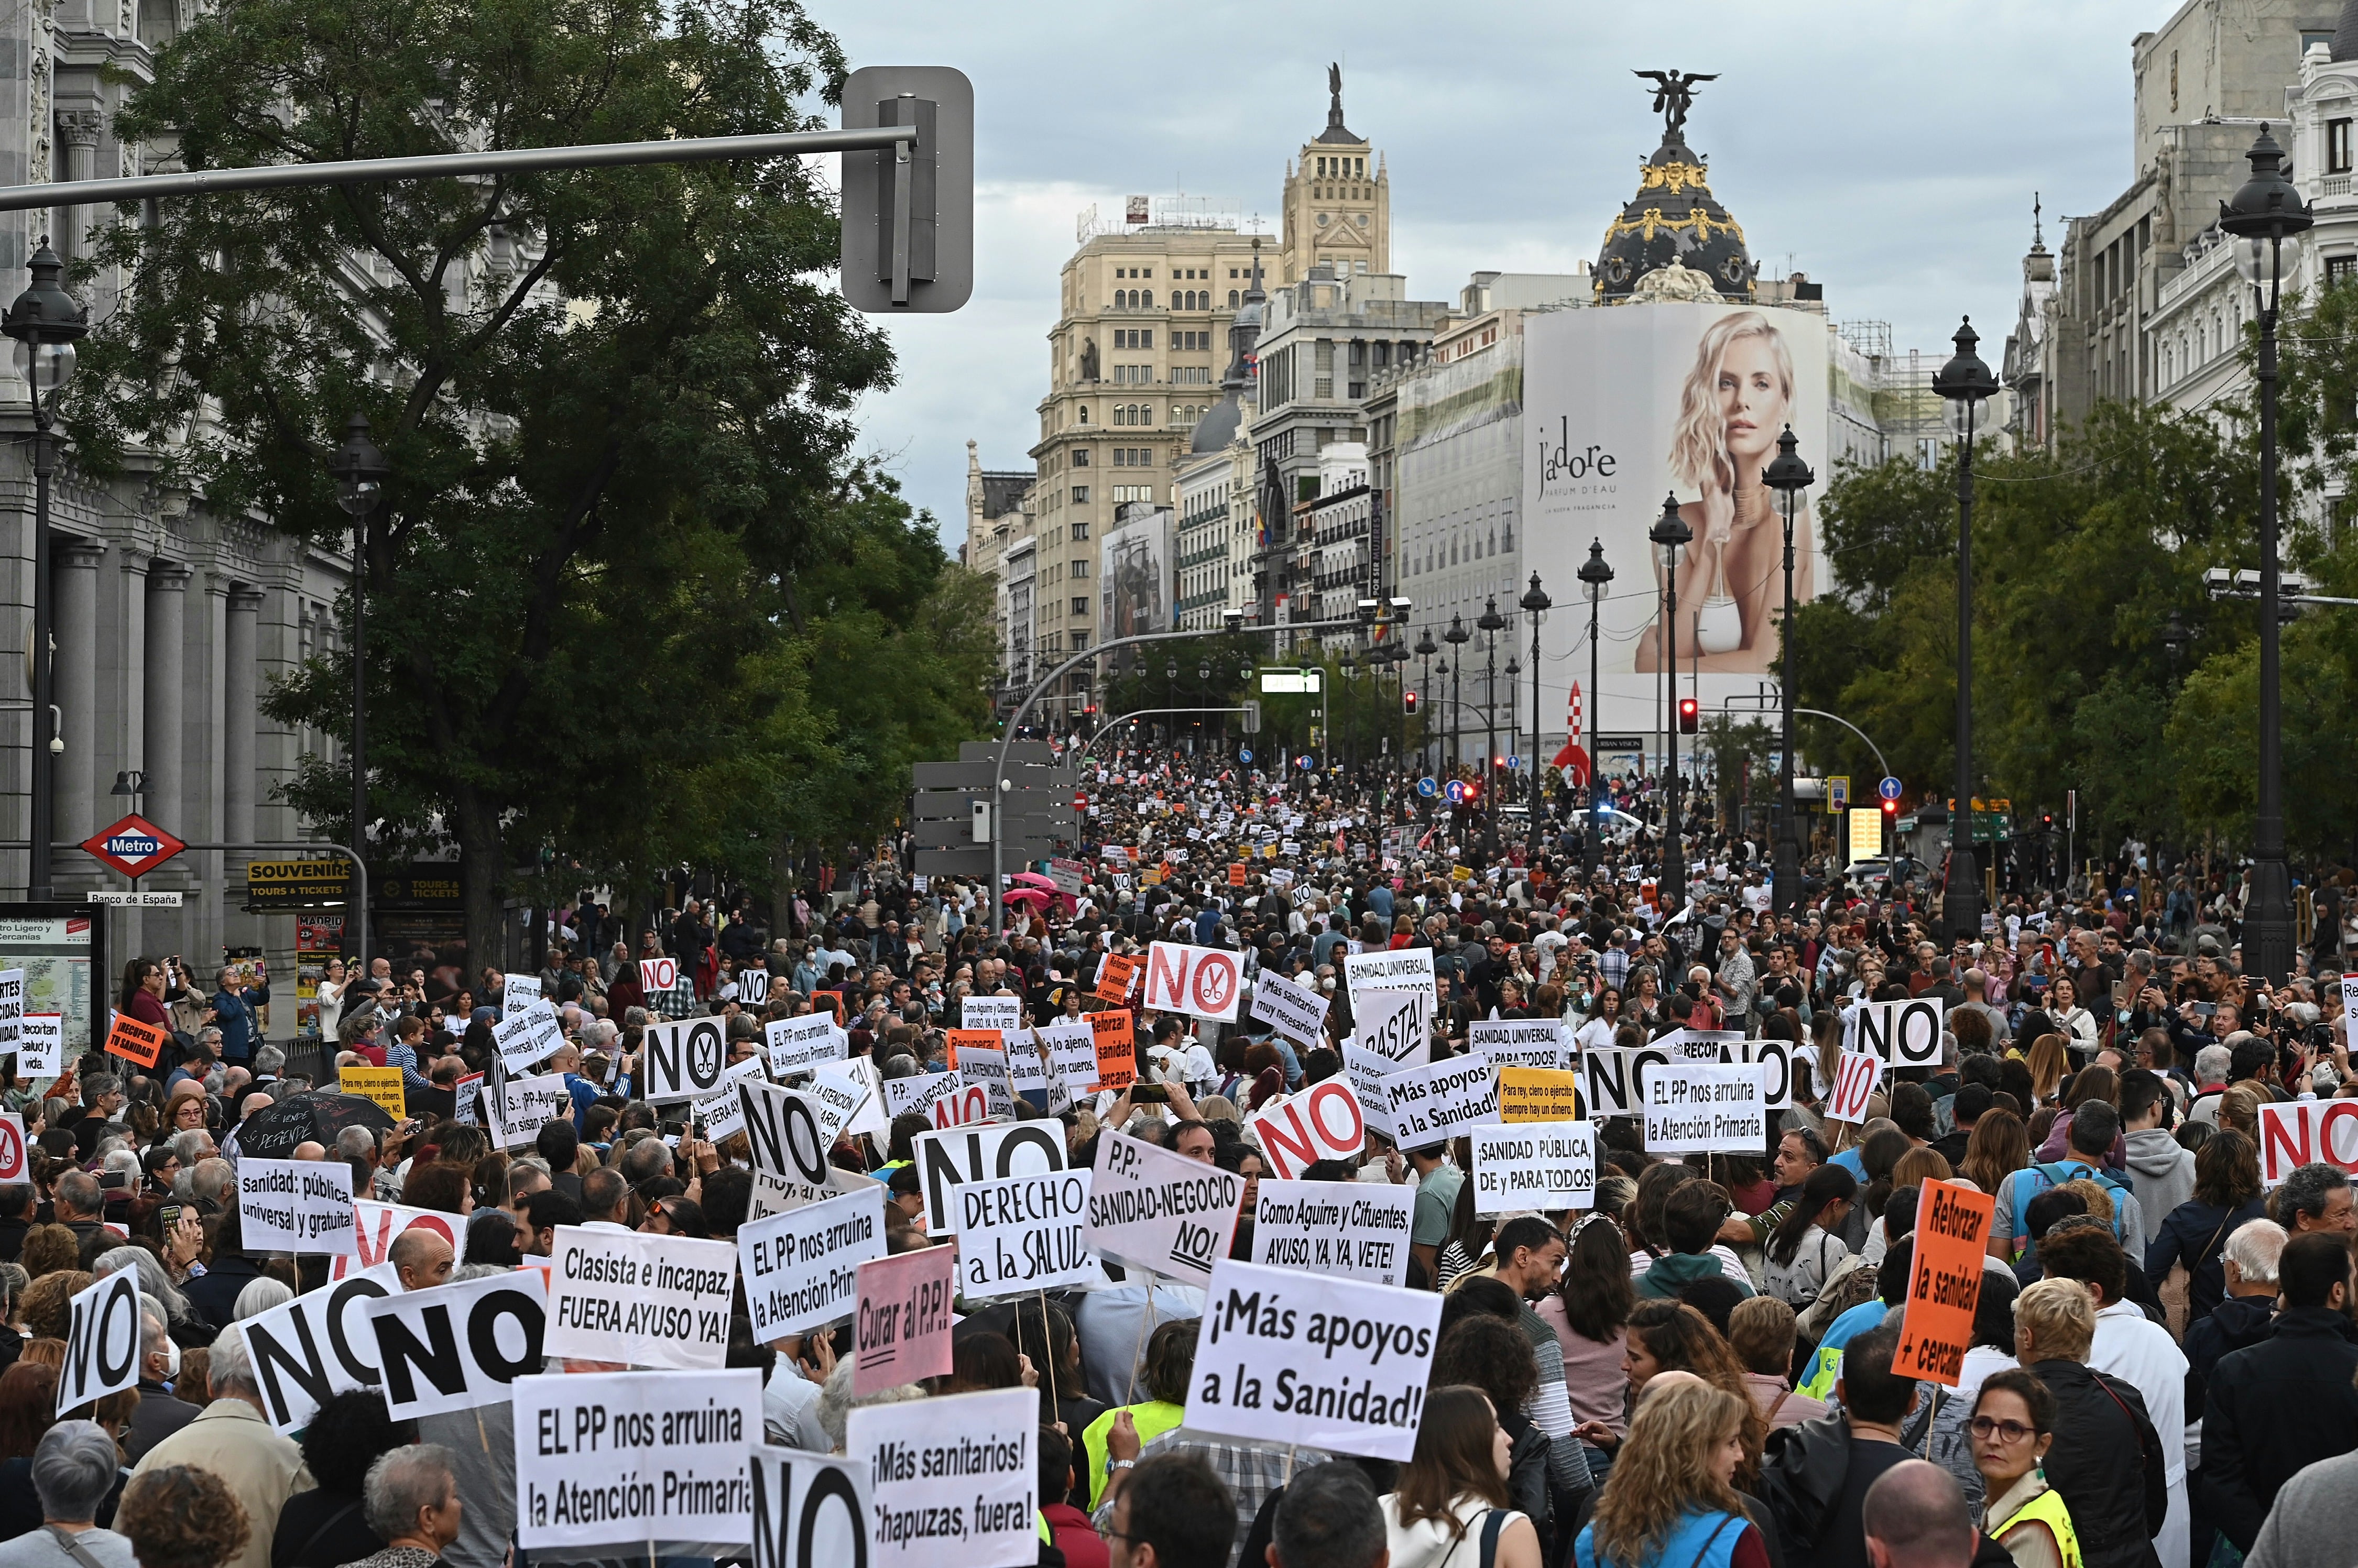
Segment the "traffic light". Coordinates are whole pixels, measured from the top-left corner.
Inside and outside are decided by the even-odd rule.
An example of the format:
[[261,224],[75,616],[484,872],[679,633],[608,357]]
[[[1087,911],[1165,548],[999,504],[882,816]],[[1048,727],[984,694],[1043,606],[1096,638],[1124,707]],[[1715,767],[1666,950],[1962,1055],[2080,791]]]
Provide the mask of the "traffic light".
[[1887,798],[1881,801],[1881,809],[1887,819],[1895,818],[1898,812],[1899,807],[1897,800]]
[[1409,716],[1413,716],[1418,712],[1419,696],[1414,690],[1408,690],[1403,692],[1403,713]]
[[1680,733],[1689,735],[1697,734],[1699,730],[1699,702],[1693,697],[1682,697],[1678,703],[1678,721]]

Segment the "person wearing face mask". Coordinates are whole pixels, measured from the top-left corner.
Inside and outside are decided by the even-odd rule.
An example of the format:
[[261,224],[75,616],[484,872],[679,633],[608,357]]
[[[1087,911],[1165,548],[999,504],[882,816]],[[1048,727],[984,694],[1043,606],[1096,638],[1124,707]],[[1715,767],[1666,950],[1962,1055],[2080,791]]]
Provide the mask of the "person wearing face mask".
[[170,1390],[180,1370],[181,1348],[170,1336],[167,1324],[152,1308],[142,1311],[142,1355],[138,1385],[139,1403],[123,1444],[126,1460],[135,1464],[147,1450],[195,1419],[202,1408],[178,1398]]

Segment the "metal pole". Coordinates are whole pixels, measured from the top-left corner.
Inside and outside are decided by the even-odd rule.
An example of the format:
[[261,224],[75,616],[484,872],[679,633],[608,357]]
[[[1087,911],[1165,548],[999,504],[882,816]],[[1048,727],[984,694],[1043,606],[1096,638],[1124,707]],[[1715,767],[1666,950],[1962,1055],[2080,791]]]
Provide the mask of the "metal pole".
[[[368,566],[367,548],[370,523],[374,508],[373,503],[355,519],[355,552],[352,592],[352,753],[353,816],[352,835],[355,846],[366,844],[368,811],[365,722],[365,641],[364,596]],[[355,952],[366,952],[368,912],[364,903],[350,912]]]
[[664,163],[684,163],[885,148],[919,140],[915,126],[880,127],[492,151],[287,165],[276,164],[96,180],[70,181],[0,188],[0,212],[241,191]]
[[1599,622],[1603,589],[1601,584],[1589,587],[1592,611],[1589,638],[1591,652],[1591,679],[1585,707],[1585,727],[1590,743],[1587,749],[1587,802],[1589,820],[1583,838],[1584,878],[1592,881],[1597,865],[1596,839],[1601,821],[1597,809],[1600,776],[1598,738],[1601,733],[1601,696],[1598,690],[1599,654]]
[[1973,838],[1971,664],[1972,580],[1970,523],[1972,504],[1971,460],[1977,404],[1967,400],[1963,439],[1959,446],[1958,493],[1960,512],[1957,589],[1958,644],[1955,713],[1955,799],[1951,811],[1952,849],[1944,907],[1951,939],[1972,941],[1979,935],[1979,885]]
[[1675,691],[1676,639],[1675,629],[1677,549],[1666,551],[1665,590],[1662,627],[1667,655],[1664,676],[1671,700],[1666,712],[1665,739],[1667,770],[1665,790],[1664,844],[1661,897],[1668,916],[1682,912],[1685,900],[1683,852],[1681,827]]
[[1799,492],[1790,489],[1784,491],[1782,664],[1782,749],[1779,783],[1780,822],[1772,852],[1774,909],[1779,916],[1791,916],[1799,906],[1801,875],[1794,779],[1796,737],[1793,614],[1794,611],[1795,512]]
[[1541,782],[1538,752],[1543,749],[1540,736],[1541,719],[1541,640],[1540,621],[1541,612],[1534,611],[1532,616],[1531,666],[1533,685],[1533,730],[1531,747],[1529,842],[1527,851],[1527,864],[1535,865],[1541,852]]
[[2259,770],[2251,897],[2243,931],[2245,968],[2279,986],[2288,979],[2292,964],[2293,929],[2281,789],[2280,600],[2281,595],[2277,436],[2278,379],[2277,334],[2281,258],[2279,237],[2271,234],[2269,289],[2266,308],[2261,312],[2256,376],[2261,395],[2261,559],[2259,649]]
[[36,488],[31,595],[33,602],[33,709],[30,731],[28,855],[28,898],[35,903],[54,898],[52,863],[55,761],[49,743],[57,732],[50,645],[52,639],[49,514],[55,456],[49,408],[45,408],[38,384],[41,370],[39,345],[34,345],[28,356],[35,420],[34,452]]

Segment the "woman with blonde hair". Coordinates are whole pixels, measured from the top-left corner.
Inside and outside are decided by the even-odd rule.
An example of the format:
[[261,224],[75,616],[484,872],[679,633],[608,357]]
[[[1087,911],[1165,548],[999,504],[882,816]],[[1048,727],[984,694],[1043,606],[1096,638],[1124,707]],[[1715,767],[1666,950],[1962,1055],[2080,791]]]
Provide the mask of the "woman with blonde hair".
[[1575,1541],[1574,1557],[1580,1568],[1750,1568],[1768,1563],[1765,1541],[1746,1514],[1732,1482],[1745,1456],[1745,1416],[1753,1409],[1751,1400],[1691,1379],[1680,1377],[1640,1399],[1613,1472],[1605,1484],[1591,1519]]
[[[1781,523],[1760,475],[1775,454],[1779,438],[1796,415],[1796,378],[1790,351],[1767,314],[1747,310],[1722,317],[1704,329],[1682,390],[1668,464],[1677,483],[1698,493],[1678,510],[1693,535],[1677,567],[1677,625],[1695,628],[1697,668],[1726,672],[1765,673],[1774,648],[1769,596],[1782,546]],[[1812,514],[1805,502],[1795,515],[1795,594],[1805,599],[1813,591]],[[1650,630],[1638,643],[1637,669],[1660,668],[1659,644]]]
[[2036,1104],[2026,1110],[2056,1105],[2061,1080],[2071,1071],[2071,1063],[2065,1041],[2061,1034],[2048,1033],[2038,1036],[2031,1044],[2028,1059]]

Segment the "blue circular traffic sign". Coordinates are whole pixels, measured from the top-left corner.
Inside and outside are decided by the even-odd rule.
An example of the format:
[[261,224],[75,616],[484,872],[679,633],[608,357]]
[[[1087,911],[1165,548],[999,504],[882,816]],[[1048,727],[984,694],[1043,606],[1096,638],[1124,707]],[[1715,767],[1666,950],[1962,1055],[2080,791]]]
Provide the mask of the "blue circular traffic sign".
[[1450,780],[1446,785],[1444,792],[1447,799],[1454,804],[1462,804],[1467,797],[1469,792],[1467,784],[1463,780]]
[[1297,765],[1303,770],[1308,770],[1314,767],[1314,758],[1305,753],[1297,759]]
[[1419,778],[1415,786],[1417,794],[1421,796],[1430,798],[1439,793],[1437,781],[1429,776]]
[[1239,749],[1239,759],[1242,763],[1250,764],[1253,760],[1253,752],[1249,749]]
[[1882,800],[1897,801],[1902,794],[1901,781],[1896,777],[1885,776],[1877,784],[1877,794]]
[[1520,758],[1516,755],[1509,755],[1507,760],[1507,766],[1509,771],[1520,771]]

